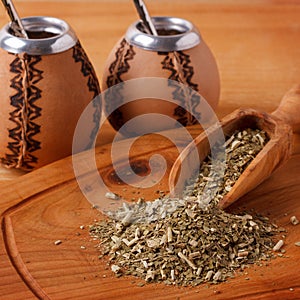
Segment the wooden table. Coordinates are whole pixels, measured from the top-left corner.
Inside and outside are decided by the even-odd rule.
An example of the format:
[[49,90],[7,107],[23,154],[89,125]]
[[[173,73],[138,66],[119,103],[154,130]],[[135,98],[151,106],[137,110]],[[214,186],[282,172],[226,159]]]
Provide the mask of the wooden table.
[[[293,85],[300,82],[300,3],[296,0],[269,0],[243,1],[217,0],[213,1],[203,0],[170,1],[163,0],[158,2],[148,0],[148,8],[152,15],[170,15],[185,18],[193,22],[199,29],[203,37],[215,55],[221,75],[221,97],[217,114],[221,117],[240,107],[250,107],[270,112],[275,109],[284,93]],[[100,79],[103,71],[104,62],[110,50],[127,28],[137,17],[131,1],[100,1],[14,1],[21,16],[38,15],[49,15],[65,19],[74,29],[93,63]],[[62,177],[72,179],[71,159],[67,159],[65,165],[58,163],[37,171],[37,179],[31,174],[23,176],[22,172],[0,169],[0,179],[7,182],[1,184],[0,211],[1,217],[10,206],[18,207],[20,203],[33,195],[30,185],[32,181],[37,193],[42,192],[46,181],[50,187],[63,182]],[[35,294],[46,298],[42,288],[34,285],[29,288],[20,280],[24,275],[18,265],[18,253],[10,252],[10,260],[4,262],[11,245],[6,241],[0,248],[0,299],[30,299],[35,297],[31,291],[37,289]],[[284,188],[280,190],[280,195],[292,189],[292,196],[299,199],[300,193],[297,167],[299,163],[300,139],[295,135],[295,152],[292,163],[273,180],[267,182],[265,188],[271,192],[275,181],[280,179]],[[296,289],[292,292],[287,289],[265,294],[252,294],[251,298],[263,299],[267,298],[274,299],[279,295],[287,300],[300,295],[299,281],[297,287],[290,278]],[[110,148],[104,145],[112,141],[115,132],[106,123],[104,132],[98,140],[98,144],[104,152]],[[93,290],[79,284],[81,290],[76,291],[76,285],[72,286],[75,295],[82,299],[93,298]],[[108,286],[105,299],[116,299],[131,298],[129,293],[125,298],[121,291],[113,291],[113,286]],[[222,296],[235,295],[235,291],[225,287],[225,294],[203,293],[207,296],[213,296],[222,300]],[[52,299],[62,299],[63,295],[57,294],[49,279],[49,294]],[[145,293],[138,293],[137,299],[150,299],[153,295],[150,288],[145,288]],[[164,298],[164,292],[160,292],[155,299],[174,299],[175,294],[167,294]],[[8,21],[5,12],[1,9],[0,18],[0,27]],[[198,298],[200,294],[193,294],[189,289],[186,293],[186,299]],[[258,189],[253,195],[263,198],[263,189]],[[21,177],[15,181],[6,181],[16,177]],[[7,225],[3,220],[2,231]],[[55,219],[52,224],[60,224]],[[286,177],[290,173],[294,178]],[[20,279],[15,270],[19,270]],[[47,286],[47,278],[43,281]],[[94,287],[98,283],[94,280]],[[89,263],[93,264],[91,257]],[[297,266],[294,271],[298,273]],[[125,284],[122,279],[121,286]],[[98,295],[98,299],[104,299]]]
[[[248,107],[257,108],[269,112],[275,108],[286,90],[299,81],[300,76],[299,37],[299,2],[295,0],[280,1],[258,0],[249,5],[247,0],[233,1],[207,1],[203,0],[181,1],[171,1],[162,0],[158,6],[154,1],[148,1],[148,7],[152,15],[170,15],[185,18],[193,22],[199,29],[203,37],[215,55],[220,70],[221,80],[221,95],[219,108],[217,112],[220,117],[225,115],[239,107]],[[59,4],[55,1],[16,1],[16,5],[21,16],[40,15],[48,15],[64,19],[71,24],[87,52],[100,79],[105,61],[111,49],[130,24],[135,21],[137,17],[133,4],[129,1],[100,1],[66,1]],[[98,144],[104,144],[112,140],[113,131],[108,124],[107,129]],[[1,168],[0,177],[4,180],[19,176],[19,172],[7,171]],[[0,12],[0,26],[4,25],[8,20],[4,10]]]

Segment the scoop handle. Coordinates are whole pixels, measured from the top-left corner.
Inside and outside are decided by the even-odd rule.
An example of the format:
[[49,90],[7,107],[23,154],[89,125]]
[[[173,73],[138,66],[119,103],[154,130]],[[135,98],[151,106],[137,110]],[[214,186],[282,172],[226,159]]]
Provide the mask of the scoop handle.
[[278,107],[272,114],[274,116],[280,119],[286,123],[292,126],[294,134],[295,133],[300,133],[300,84],[298,84],[294,86],[284,95]]

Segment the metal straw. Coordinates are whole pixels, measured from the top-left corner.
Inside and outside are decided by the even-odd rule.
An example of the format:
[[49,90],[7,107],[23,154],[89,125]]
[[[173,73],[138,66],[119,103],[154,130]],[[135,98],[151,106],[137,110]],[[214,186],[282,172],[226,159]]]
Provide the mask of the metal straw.
[[25,30],[16,10],[12,1],[10,0],[2,0],[2,2],[7,11],[8,14],[11,20],[11,28],[13,31],[15,36],[28,39],[28,36]]
[[153,23],[151,18],[149,14],[145,4],[143,0],[133,0],[138,13],[140,18],[142,21],[145,28],[149,34],[157,36],[158,34]]

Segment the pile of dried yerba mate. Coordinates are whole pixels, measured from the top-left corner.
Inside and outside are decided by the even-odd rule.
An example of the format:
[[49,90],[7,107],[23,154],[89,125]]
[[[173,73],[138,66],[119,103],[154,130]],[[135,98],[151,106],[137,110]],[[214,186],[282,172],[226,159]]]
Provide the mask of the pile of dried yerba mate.
[[268,141],[266,134],[260,130],[247,129],[236,133],[226,140],[226,165],[224,179],[218,186],[218,191],[213,200],[203,206],[201,194],[206,184],[215,180],[214,175],[210,175],[210,157],[203,162],[198,176],[190,180],[186,189],[184,199],[174,199],[166,197],[146,202],[140,201],[134,204],[129,204],[111,213],[111,218],[101,221],[90,226],[90,235],[100,240],[99,248],[101,252],[100,258],[108,256],[111,269],[117,276],[130,275],[142,278],[147,282],[162,282],[169,285],[174,284],[183,286],[196,285],[206,282],[215,283],[222,282],[233,276],[237,270],[242,270],[249,264],[259,264],[274,257],[274,250],[280,250],[281,245],[275,245],[273,239],[278,230],[276,225],[272,224],[267,217],[245,214],[240,215],[230,214],[217,207],[219,200],[228,192],[247,166]]

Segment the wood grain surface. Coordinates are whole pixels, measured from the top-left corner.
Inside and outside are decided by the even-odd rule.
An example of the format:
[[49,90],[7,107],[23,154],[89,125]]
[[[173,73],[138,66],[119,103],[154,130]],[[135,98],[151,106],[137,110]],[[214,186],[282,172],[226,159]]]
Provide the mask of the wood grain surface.
[[[300,136],[294,135],[294,153],[291,160],[261,185],[236,203],[234,209],[253,209],[268,216],[278,224],[288,230],[285,248],[288,258],[277,258],[264,267],[253,266],[247,270],[248,275],[242,274],[226,283],[210,286],[204,285],[194,288],[167,287],[163,285],[136,286],[140,281],[133,278],[115,279],[105,261],[97,259],[96,242],[90,240],[87,230],[78,229],[82,225],[88,225],[100,215],[83,196],[74,177],[71,158],[65,159],[26,175],[17,171],[1,170],[0,175],[1,181],[0,211],[1,219],[0,254],[0,299],[211,299],[300,299],[300,279],[298,263],[300,258],[300,248],[293,245],[300,240],[300,227],[289,224],[290,215],[300,215],[299,199],[300,195]],[[222,87],[220,104],[217,113],[221,117],[240,107],[248,107],[268,112],[273,111],[286,91],[300,80],[300,6],[298,1],[254,1],[249,4],[245,1],[164,1],[149,1],[148,8],[152,15],[170,15],[185,18],[195,23],[203,37],[214,53],[220,70]],[[49,15],[65,19],[74,29],[93,63],[100,79],[105,60],[114,44],[137,17],[132,2],[125,1],[14,1],[21,16],[38,15]],[[145,163],[145,169],[151,153],[160,153],[165,156],[169,169],[178,154],[173,144],[157,136],[136,143],[131,153],[132,160]],[[117,193],[124,189],[111,178],[110,145],[105,145],[113,140],[114,132],[106,122],[98,138],[97,159],[99,172]],[[8,21],[5,11],[0,11],[0,27]],[[143,193],[149,198],[154,198],[156,186]],[[167,173],[159,188],[167,189]],[[130,199],[136,191],[128,188],[126,196]],[[191,129],[193,137],[199,133],[199,129]],[[55,240],[62,240],[62,245],[54,245]]]
[[[210,297],[217,299],[296,299],[300,294],[300,277],[297,263],[300,258],[300,249],[293,244],[299,240],[300,226],[294,226],[289,223],[289,218],[293,215],[300,215],[299,194],[299,175],[300,159],[296,153],[291,160],[268,180],[237,203],[235,210],[253,210],[269,217],[280,226],[284,226],[288,231],[285,247],[287,258],[278,258],[261,267],[254,265],[247,269],[247,273],[236,274],[236,278],[218,285],[203,285],[192,288],[183,288],[168,286],[161,284],[149,284],[142,287],[137,286],[142,281],[132,277],[114,278],[106,260],[99,260],[95,242],[88,236],[88,225],[103,217],[83,196],[74,177],[71,157],[26,175],[14,181],[14,184],[2,184],[0,209],[2,233],[0,239],[0,295],[5,299],[24,299],[24,294],[28,300],[35,297],[46,299],[175,299],[206,299]],[[153,153],[164,155],[168,166],[172,165],[178,154],[173,144],[167,142],[157,135],[140,139],[135,142],[130,155],[132,164],[138,163],[143,170],[149,168],[147,162]],[[125,158],[121,151],[116,159],[117,163],[115,169],[111,165],[111,150],[109,145],[97,148],[96,155],[99,172],[110,189],[122,195],[129,200],[136,195],[136,189],[121,184],[114,180],[114,170],[123,167]],[[147,198],[154,199],[157,188],[167,187],[168,171],[158,187],[138,191]],[[80,161],[85,162],[89,152],[80,154]],[[78,175],[88,178],[90,171]],[[63,242],[59,245],[54,244],[57,239]],[[85,230],[80,229],[80,225],[85,225]],[[199,130],[194,130],[193,135],[197,134]],[[118,145],[121,150],[123,141]],[[99,194],[99,198],[104,199],[103,195]]]
[[[222,0],[209,1],[205,0],[174,1],[162,0],[158,2],[149,0],[148,9],[152,15],[169,15],[185,18],[193,22],[198,28],[203,38],[214,53],[219,67],[221,78],[221,96],[220,103],[217,113],[221,117],[240,107],[257,108],[270,113],[275,109],[284,93],[294,84],[298,83],[300,76],[300,55],[299,22],[300,6],[298,0],[258,0],[249,2],[245,0],[236,1]],[[93,64],[100,79],[102,75],[105,61],[110,51],[118,40],[125,32],[128,26],[138,18],[133,4],[130,0],[112,1],[63,1],[59,2],[55,1],[21,1],[15,0],[15,4],[21,17],[36,15],[48,15],[64,19],[73,27]],[[104,144],[112,141],[114,132],[106,122],[105,130],[99,138],[97,143]],[[21,172],[9,171],[2,168],[0,172],[0,179],[4,180],[18,177]],[[0,12],[0,26],[4,26],[9,20],[3,8]]]
[[[298,81],[299,75],[299,12],[300,8],[296,1],[259,1],[251,2],[243,0],[228,4],[224,1],[199,1],[195,0],[181,1],[160,0],[162,1],[147,1],[149,12],[153,15],[169,15],[185,18],[193,22],[198,28],[203,37],[214,53],[220,70],[222,90],[220,108],[221,114],[224,115],[241,106],[245,106],[254,108],[259,107],[266,111],[272,111],[276,107],[285,91]],[[49,15],[65,19],[74,29],[94,64],[99,77],[102,75],[105,61],[110,51],[117,41],[125,32],[128,26],[138,18],[133,4],[128,1],[70,1],[60,2],[59,6],[56,1],[33,2],[16,2],[20,15]],[[7,18],[2,11],[2,23],[5,24]]]

